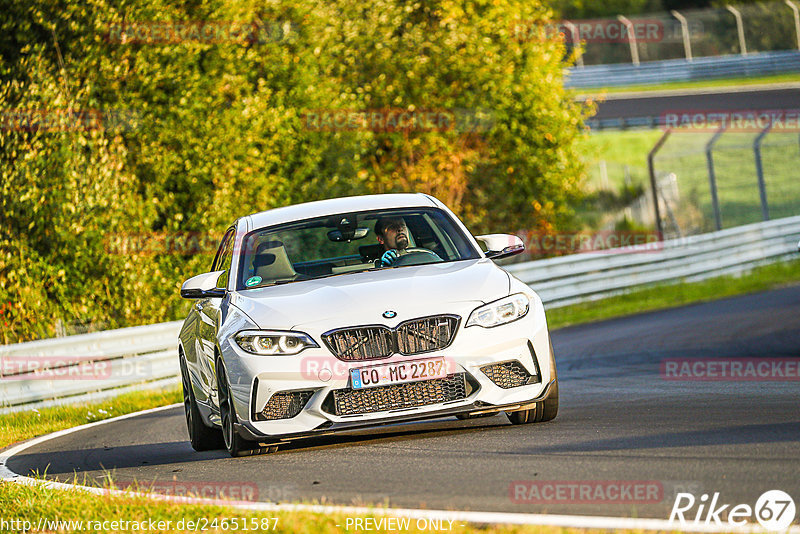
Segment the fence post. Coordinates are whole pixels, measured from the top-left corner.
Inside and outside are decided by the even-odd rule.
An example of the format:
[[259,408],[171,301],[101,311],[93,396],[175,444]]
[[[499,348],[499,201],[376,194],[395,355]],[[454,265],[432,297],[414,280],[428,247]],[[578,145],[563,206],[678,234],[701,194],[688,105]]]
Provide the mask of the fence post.
[[769,219],[768,201],[767,200],[765,182],[763,172],[761,149],[761,144],[763,139],[767,134],[771,128],[771,124],[769,124],[761,131],[755,139],[753,145],[757,175],[762,211],[762,217],[764,221],[768,221]]
[[657,183],[655,174],[654,161],[655,156],[666,141],[672,130],[667,129],[648,154],[648,167],[650,178],[654,207],[654,213],[658,235],[660,240],[663,240],[663,226],[660,214],[658,195]]
[[628,34],[632,59],[632,63],[637,66],[640,64],[638,51],[638,47],[635,35],[635,29],[632,23],[629,19],[622,15],[618,15],[618,20],[623,23],[628,31]]
[[792,9],[794,18],[796,36],[797,40],[797,46],[800,51],[800,11],[797,6],[792,0],[785,0],[786,5],[787,5]]
[[723,126],[718,130],[707,144],[705,148],[707,163],[711,196],[715,222],[715,227],[717,231],[721,230],[721,216],[716,184],[716,180],[713,161],[713,157],[712,153],[714,145],[722,134],[724,133],[725,127]]
[[582,50],[580,50],[581,43],[578,30],[576,26],[572,22],[565,20],[564,25],[570,32],[573,46],[573,50],[578,50],[576,61],[578,67],[583,68],[584,64]]
[[672,10],[671,13],[681,24],[682,35],[686,59],[691,62],[693,59],[687,19],[681,14],[676,10]]
[[737,9],[729,5],[726,5],[726,9],[733,14],[736,20],[738,36],[739,40],[740,50],[741,55],[745,56],[747,55],[747,51],[742,19],[741,14]]

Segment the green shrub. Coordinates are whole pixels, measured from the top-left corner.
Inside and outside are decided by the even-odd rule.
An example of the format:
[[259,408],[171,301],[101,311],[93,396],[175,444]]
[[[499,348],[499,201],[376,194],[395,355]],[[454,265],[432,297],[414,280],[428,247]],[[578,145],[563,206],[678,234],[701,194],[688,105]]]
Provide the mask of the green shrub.
[[[0,129],[0,297],[3,343],[56,335],[56,323],[111,328],[180,318],[188,306],[177,297],[180,283],[189,276],[208,269],[214,250],[139,254],[114,244],[133,236],[150,238],[195,232],[219,235],[238,216],[279,206],[342,195],[408,191],[430,192],[450,205],[476,231],[550,230],[570,224],[581,195],[582,168],[575,148],[585,112],[562,87],[563,47],[557,42],[513,40],[512,23],[543,21],[550,15],[538,2],[424,1],[377,0],[366,5],[346,1],[202,2],[172,5],[162,0],[59,2],[40,1],[5,3],[0,20],[0,103],[7,125]],[[331,131],[309,128],[307,113],[317,110],[436,110],[458,114],[479,112],[485,119],[474,131],[454,129],[372,131],[363,129]],[[151,21],[253,21],[274,30],[262,41],[219,42],[119,43],[110,33],[114,24]],[[69,110],[132,113],[129,127],[76,128],[69,131],[26,130],[8,124],[8,116],[20,110]]]

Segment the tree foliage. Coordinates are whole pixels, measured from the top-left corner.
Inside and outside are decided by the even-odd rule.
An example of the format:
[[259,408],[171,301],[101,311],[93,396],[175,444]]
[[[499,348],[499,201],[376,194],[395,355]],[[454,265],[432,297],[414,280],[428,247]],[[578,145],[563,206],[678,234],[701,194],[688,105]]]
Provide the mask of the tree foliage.
[[[582,169],[575,151],[586,110],[574,103],[562,86],[563,45],[555,41],[517,41],[512,33],[515,22],[546,23],[550,13],[535,1],[441,0],[422,1],[378,0],[364,5],[347,1],[190,1],[174,4],[162,0],[2,1],[0,20],[0,110],[4,113],[0,136],[0,323],[3,343],[55,335],[57,321],[109,328],[180,318],[186,308],[177,295],[183,278],[209,269],[213,247],[185,254],[157,248],[150,254],[138,254],[115,243],[195,232],[220,235],[235,218],[249,213],[300,202],[345,195],[409,191],[429,192],[449,204],[475,232],[554,229],[572,223],[572,208],[580,201]],[[437,110],[489,118],[475,128],[371,130],[309,128],[308,113],[323,110]],[[109,33],[114,25],[149,22],[180,24],[187,21],[239,22],[269,29],[264,38],[212,41],[191,38],[165,42],[120,42]],[[119,112],[125,119],[120,126],[103,119],[99,127],[55,129],[20,125],[16,113],[98,110],[104,118]]]

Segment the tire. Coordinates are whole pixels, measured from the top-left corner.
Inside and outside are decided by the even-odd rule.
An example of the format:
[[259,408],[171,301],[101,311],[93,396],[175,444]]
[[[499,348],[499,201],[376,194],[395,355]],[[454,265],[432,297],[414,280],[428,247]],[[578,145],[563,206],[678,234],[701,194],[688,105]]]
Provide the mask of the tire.
[[183,395],[185,414],[190,443],[193,449],[197,451],[215,450],[224,448],[223,436],[219,429],[213,428],[206,426],[198,409],[188,372],[188,368],[182,353],[179,355],[182,383]]
[[545,422],[552,420],[557,416],[559,405],[559,399],[558,380],[553,348],[551,340],[550,343],[550,362],[554,380],[548,396],[544,401],[538,403],[531,409],[507,413],[509,420],[514,424],[521,424]]
[[275,452],[279,449],[277,445],[262,445],[256,442],[245,439],[238,434],[233,423],[238,423],[238,419],[230,390],[230,386],[221,360],[217,360],[217,373],[221,423],[224,446],[232,457],[242,457]]

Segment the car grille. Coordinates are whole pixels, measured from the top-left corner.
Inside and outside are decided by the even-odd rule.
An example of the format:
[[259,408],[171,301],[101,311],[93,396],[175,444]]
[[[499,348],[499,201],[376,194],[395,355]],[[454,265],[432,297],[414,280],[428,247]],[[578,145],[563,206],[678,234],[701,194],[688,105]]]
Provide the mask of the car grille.
[[398,384],[361,389],[354,389],[348,388],[331,391],[333,401],[332,406],[332,413],[339,416],[348,415],[356,415],[405,408],[417,407],[465,399],[468,395],[468,385],[465,373],[457,373],[444,378]]
[[262,410],[256,413],[254,419],[257,421],[263,421],[285,419],[293,418],[299,414],[313,395],[313,390],[307,390],[305,391],[281,392],[274,393]]
[[519,361],[509,361],[500,363],[488,365],[481,367],[481,371],[493,382],[499,387],[504,389],[508,389],[534,383],[539,381],[537,375],[531,375]]
[[413,355],[445,348],[451,344],[456,332],[461,317],[453,315],[440,315],[409,320],[402,323],[394,329],[380,325],[347,328],[335,330],[323,334],[322,339],[337,358],[346,361],[359,361],[385,359],[397,352],[404,355]]
[[458,323],[458,318],[454,316],[434,316],[404,322],[397,327],[396,332],[397,351],[404,355],[411,355],[440,349],[449,345],[453,339]]
[[388,358],[394,351],[394,333],[389,328],[380,326],[365,327],[346,329],[336,331],[323,335],[323,339],[337,358],[347,361],[356,361]]

